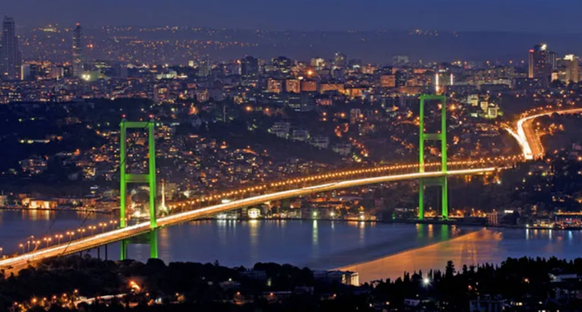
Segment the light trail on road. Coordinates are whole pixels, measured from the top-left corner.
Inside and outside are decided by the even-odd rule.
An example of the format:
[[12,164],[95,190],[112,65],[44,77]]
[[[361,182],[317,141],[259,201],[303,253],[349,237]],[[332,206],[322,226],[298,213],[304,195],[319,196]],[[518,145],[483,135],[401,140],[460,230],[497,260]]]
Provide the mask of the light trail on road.
[[526,160],[531,160],[540,157],[544,155],[544,148],[539,138],[532,128],[532,121],[537,118],[554,114],[569,114],[582,113],[582,108],[575,108],[573,109],[556,110],[528,116],[518,120],[516,126],[516,130],[509,128],[504,129],[509,132],[517,141],[521,146],[523,155]]

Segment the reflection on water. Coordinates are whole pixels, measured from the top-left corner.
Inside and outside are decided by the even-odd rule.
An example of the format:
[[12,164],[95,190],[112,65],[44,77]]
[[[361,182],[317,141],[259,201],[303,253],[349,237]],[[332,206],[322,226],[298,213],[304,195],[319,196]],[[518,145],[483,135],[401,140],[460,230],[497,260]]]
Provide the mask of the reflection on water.
[[[51,217],[51,211],[47,210],[22,210],[22,218],[25,219],[29,219],[33,221],[40,220],[49,220]],[[56,212],[52,212],[52,215],[56,215]]]
[[313,220],[312,231],[312,244],[315,248],[317,246],[319,241],[318,237],[318,233],[317,220]]
[[12,213],[19,213],[22,220],[38,221],[47,220],[52,220],[59,217],[61,215],[67,215],[66,218],[75,217],[81,220],[86,218],[89,220],[109,218],[107,215],[102,215],[94,213],[89,213],[81,211],[62,211],[48,210],[26,209],[19,210],[8,210],[0,212],[0,220],[4,218],[1,218],[10,214],[9,219],[13,219]]
[[[484,229],[449,240],[423,247],[403,252],[371,261],[339,268],[341,270],[347,270],[359,272],[360,276],[360,281],[369,281],[388,278],[394,278],[402,276],[404,272],[410,272],[422,270],[426,272],[431,269],[443,269],[446,265],[447,261],[451,260],[458,265],[463,263],[468,265],[489,262],[499,262],[495,256],[495,252],[498,248],[499,243],[502,239],[502,234]],[[444,233],[449,233],[449,231],[441,231],[441,237],[445,240],[448,236]]]
[[[458,231],[445,226],[432,229],[436,235],[430,237],[426,234],[427,228],[410,225],[394,225],[363,222],[346,222],[315,220],[305,221],[267,221],[251,220],[247,221],[221,220],[219,221],[199,221],[180,226],[160,229],[167,232],[180,233],[179,227],[194,228],[196,233],[189,233],[197,237],[173,239],[170,246],[160,245],[160,249],[168,251],[171,256],[163,260],[174,261],[189,261],[212,262],[218,259],[221,264],[232,266],[251,266],[256,262],[267,262],[290,263],[301,267],[305,266],[316,269],[325,269],[378,258],[391,254],[439,242],[443,238],[458,235]],[[448,232],[441,235],[441,231]]]
[[540,257],[545,258],[554,257],[571,260],[580,257],[579,249],[582,244],[582,232],[578,231],[536,230],[507,229],[484,229],[449,240],[442,240],[435,244],[381,257],[377,259],[339,267],[339,269],[359,272],[361,282],[376,280],[384,278],[396,278],[402,276],[403,272],[424,271],[432,269],[444,269],[447,261],[452,260],[459,269],[463,265],[474,265],[488,263],[498,264],[510,257],[514,258],[525,257]]
[[[452,260],[459,269],[465,264],[499,263],[509,257],[554,257],[573,259],[580,256],[579,251],[582,241],[582,232],[539,230],[463,228],[453,226],[422,224],[417,225],[313,220],[294,221],[278,220],[267,221],[205,220],[158,229],[159,255],[164,261],[218,262],[223,265],[232,267],[241,265],[249,267],[258,262],[288,263],[301,267],[316,269],[327,269],[338,268],[358,271],[361,281],[399,277],[405,271],[444,269],[447,261]],[[85,218],[85,214],[73,212],[27,211],[0,211],[0,245],[6,253],[16,252],[27,235],[42,236],[78,228]],[[146,261],[149,254],[149,247],[145,245],[130,245],[129,256],[140,261]],[[113,216],[101,215],[90,215],[86,225],[107,221]],[[109,249],[109,259],[119,259],[119,244],[113,244]]]
[[75,230],[81,226],[85,220],[85,226],[92,225],[96,225],[100,222],[108,222],[112,216],[108,215],[91,213],[63,211],[35,210],[0,210],[0,246],[6,255],[23,250],[18,247],[20,243],[27,245],[27,238],[29,241],[31,235],[38,238],[60,234],[64,235],[66,231]]
[[[259,262],[259,260],[256,255],[258,254],[259,250],[259,242],[260,236],[259,238],[260,232],[259,234],[260,221],[258,220],[249,220],[248,223],[249,229],[249,233],[250,249],[249,249],[252,261],[255,262]],[[225,243],[228,245],[228,242]]]

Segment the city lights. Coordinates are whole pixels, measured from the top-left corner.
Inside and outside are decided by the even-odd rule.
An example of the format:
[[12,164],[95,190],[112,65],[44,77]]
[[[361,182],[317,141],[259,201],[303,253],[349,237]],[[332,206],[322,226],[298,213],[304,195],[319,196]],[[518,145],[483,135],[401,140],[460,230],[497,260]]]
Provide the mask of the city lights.
[[[582,140],[578,137],[582,110],[581,61],[573,34],[554,35],[551,30],[570,29],[578,8],[570,2],[561,19],[513,3],[491,15],[504,23],[457,18],[458,30],[445,30],[425,18],[421,29],[402,29],[401,24],[415,10],[398,10],[399,19],[386,18],[387,28],[365,30],[386,12],[389,4],[363,2],[348,8],[328,3],[304,8],[292,2],[266,6],[252,1],[208,11],[204,4],[140,2],[140,9],[118,0],[101,7],[82,0],[71,11],[55,6],[28,6],[15,0],[15,18],[4,16],[0,41],[0,113],[4,127],[0,137],[2,148],[0,203],[5,238],[0,249],[0,268],[5,272],[3,304],[10,311],[141,309],[176,310],[208,306],[220,310],[306,310],[347,307],[378,311],[433,310],[469,311],[502,310],[545,311],[573,307],[572,300],[582,289],[576,263],[563,249],[578,245],[576,231],[582,229]],[[441,3],[423,7],[434,20],[464,15],[474,17],[478,3],[452,9]],[[515,34],[510,28],[528,28],[518,19],[505,18],[518,12],[532,21],[543,21],[544,36]],[[239,25],[235,28],[185,25],[184,17],[195,16]],[[285,262],[318,264],[316,269],[275,264],[271,258]],[[468,28],[507,28],[501,36]],[[171,259],[207,262],[219,256],[213,264],[167,263]],[[37,16],[55,20],[46,25],[34,25]],[[221,266],[219,262],[251,264],[246,268]],[[263,27],[287,22],[284,32]],[[300,7],[304,14],[297,18],[286,6]],[[500,260],[507,257],[523,249],[525,258]],[[102,16],[112,24],[91,25]],[[160,25],[139,26],[139,19]],[[550,43],[525,42],[540,37]],[[194,259],[183,259],[186,251],[194,255]],[[398,252],[378,258],[389,249]],[[314,23],[328,26],[309,30]],[[505,235],[521,230],[524,235]],[[321,261],[333,257],[342,261]]]

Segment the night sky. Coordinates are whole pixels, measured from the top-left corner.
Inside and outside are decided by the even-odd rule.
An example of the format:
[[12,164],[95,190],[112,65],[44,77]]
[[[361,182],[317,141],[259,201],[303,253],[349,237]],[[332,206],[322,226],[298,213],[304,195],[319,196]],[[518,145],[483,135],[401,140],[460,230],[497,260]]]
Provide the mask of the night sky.
[[142,25],[146,26],[163,25],[196,26],[275,30],[295,29],[302,30],[341,30],[352,29],[365,30],[378,28],[405,29],[416,28],[446,30],[485,30],[582,33],[579,24],[579,13],[582,9],[582,0],[563,0],[558,2],[543,0],[47,0],[0,0],[0,15],[15,16],[19,25],[34,26],[57,22],[61,24],[80,22],[88,26],[117,25]]

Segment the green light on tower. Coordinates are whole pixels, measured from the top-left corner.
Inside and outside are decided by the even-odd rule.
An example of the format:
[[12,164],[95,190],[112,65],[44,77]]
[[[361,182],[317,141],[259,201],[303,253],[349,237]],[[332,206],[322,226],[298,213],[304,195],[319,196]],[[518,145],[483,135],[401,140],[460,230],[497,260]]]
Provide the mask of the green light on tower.
[[[448,220],[448,192],[447,169],[447,148],[446,133],[447,129],[446,118],[446,95],[420,95],[420,102],[419,127],[419,172],[421,173],[425,172],[424,149],[425,141],[433,140],[434,141],[441,141],[441,171],[443,175],[442,177],[429,181],[425,179],[420,179],[419,184],[419,209],[418,220],[424,220],[424,197],[425,187],[429,185],[440,185],[442,193],[441,199],[442,201],[442,217],[444,220]],[[424,111],[425,101],[438,101],[441,105],[441,129],[440,133],[424,133]]]
[[[153,119],[146,122],[129,122],[123,119],[120,124],[120,227],[127,227],[126,217],[127,183],[145,183],[149,184],[149,199],[150,227],[152,231],[152,235],[156,235],[157,221],[157,216],[155,203],[156,195],[156,164],[155,159],[156,155],[155,146],[155,123]],[[126,172],[127,165],[126,161],[127,151],[127,129],[147,129],[148,133],[148,174],[130,174]],[[157,258],[157,239],[150,239],[150,258]],[[128,241],[121,241],[121,260],[127,259],[127,249]]]

